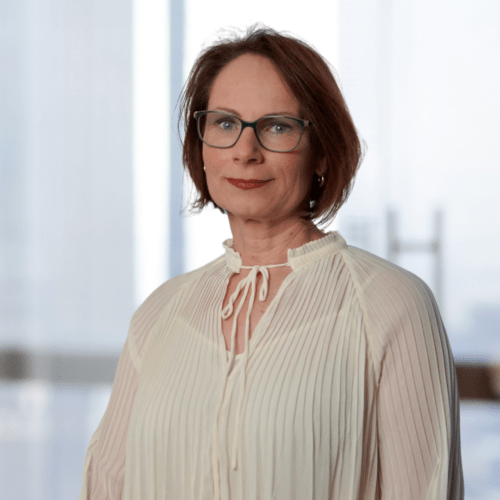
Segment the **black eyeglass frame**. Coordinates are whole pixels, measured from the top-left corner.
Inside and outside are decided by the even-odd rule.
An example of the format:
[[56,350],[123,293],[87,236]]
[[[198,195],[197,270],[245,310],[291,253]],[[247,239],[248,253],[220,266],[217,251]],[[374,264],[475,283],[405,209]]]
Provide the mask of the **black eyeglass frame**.
[[[253,122],[248,122],[243,120],[237,116],[223,111],[211,110],[203,110],[194,112],[193,116],[196,120],[197,124],[197,129],[198,135],[201,141],[211,147],[226,149],[233,147],[238,141],[243,131],[247,126],[253,129],[256,137],[260,145],[265,149],[272,152],[283,152],[283,153],[292,151],[297,148],[300,143],[303,133],[305,127],[312,125],[312,121],[304,120],[298,118],[282,115],[271,115],[262,117]],[[283,151],[278,151],[270,149],[263,145],[257,132],[257,125],[261,120],[271,118],[284,118],[291,119],[297,122],[301,125],[301,132],[297,144],[291,149]],[[240,132],[234,143],[228,146],[216,146],[209,144],[203,139],[200,128],[200,123],[199,118],[204,115],[210,114],[212,113],[224,114],[238,119],[242,125]]]

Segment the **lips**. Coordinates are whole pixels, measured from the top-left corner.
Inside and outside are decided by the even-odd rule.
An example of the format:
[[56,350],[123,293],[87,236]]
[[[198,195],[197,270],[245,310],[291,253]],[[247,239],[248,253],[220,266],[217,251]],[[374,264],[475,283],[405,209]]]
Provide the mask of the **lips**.
[[228,182],[237,187],[241,189],[253,189],[261,187],[265,185],[271,181],[269,180],[247,179],[239,179],[227,178]]

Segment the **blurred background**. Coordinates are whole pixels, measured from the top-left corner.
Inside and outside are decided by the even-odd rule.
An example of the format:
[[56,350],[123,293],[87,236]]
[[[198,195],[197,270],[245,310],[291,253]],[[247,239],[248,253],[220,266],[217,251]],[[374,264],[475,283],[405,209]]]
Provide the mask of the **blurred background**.
[[166,279],[198,267],[222,254],[222,241],[231,236],[226,219],[211,208],[199,215],[189,216],[190,182],[183,176],[177,127],[179,94],[197,54],[221,34],[221,29],[244,29],[257,21],[295,35],[313,45],[334,67],[356,125],[368,148],[351,197],[327,230],[339,230],[348,242],[407,268],[427,281],[437,298],[460,375],[462,456],[467,500],[500,499],[500,383],[491,381],[487,367],[500,361],[500,57],[500,3],[496,0],[320,0],[277,2],[254,0],[241,8],[226,0],[0,0],[0,498],[8,500],[65,500],[78,497],[82,482],[83,462],[88,443],[106,408],[117,363],[131,316],[140,303]]

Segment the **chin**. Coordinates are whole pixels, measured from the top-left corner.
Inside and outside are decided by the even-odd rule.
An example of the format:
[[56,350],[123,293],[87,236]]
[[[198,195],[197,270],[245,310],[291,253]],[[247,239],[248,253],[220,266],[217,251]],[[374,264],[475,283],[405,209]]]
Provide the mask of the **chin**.
[[268,219],[271,217],[272,213],[269,212],[269,210],[264,211],[262,210],[230,210],[226,209],[227,214],[244,220],[257,220]]
[[254,207],[246,206],[231,204],[218,205],[225,210],[227,214],[232,216],[246,220],[255,219],[255,220],[272,218],[274,211],[268,206],[262,207],[261,205],[260,207],[252,206]]
[[299,207],[286,207],[281,204],[276,202],[278,197],[270,200],[268,195],[264,199],[251,201],[242,199],[236,200],[232,198],[228,203],[228,198],[218,201],[214,199],[215,203],[226,212],[228,216],[232,216],[244,220],[252,220],[271,221],[284,220],[289,218],[300,217],[299,211]]

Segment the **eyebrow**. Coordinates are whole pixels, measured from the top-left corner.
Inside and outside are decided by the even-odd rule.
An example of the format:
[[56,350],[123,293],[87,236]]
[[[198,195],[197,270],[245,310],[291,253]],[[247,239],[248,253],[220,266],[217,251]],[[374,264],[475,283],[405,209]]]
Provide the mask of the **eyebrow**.
[[[262,117],[277,115],[280,116],[290,116],[292,117],[296,114],[289,111],[273,111],[275,112],[268,113]],[[241,118],[241,116],[237,111],[230,108],[218,107],[214,108],[215,111],[223,111],[232,114]]]

